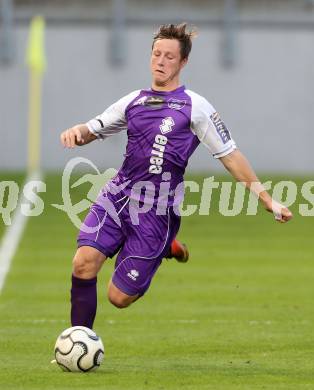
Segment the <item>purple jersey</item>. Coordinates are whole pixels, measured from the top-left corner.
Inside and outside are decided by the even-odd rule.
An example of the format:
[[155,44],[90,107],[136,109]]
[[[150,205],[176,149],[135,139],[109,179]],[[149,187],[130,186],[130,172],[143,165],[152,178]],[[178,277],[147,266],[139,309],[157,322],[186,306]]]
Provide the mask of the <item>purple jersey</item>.
[[167,181],[169,194],[166,198],[166,203],[171,206],[177,185],[183,182],[183,177],[189,158],[200,143],[204,144],[215,158],[220,158],[230,153],[236,148],[235,143],[219,115],[207,100],[182,86],[171,92],[151,90],[153,89],[135,91],[116,102],[101,114],[87,123],[88,129],[99,138],[104,139],[113,134],[123,130],[127,131],[128,140],[124,162],[117,175],[112,182],[119,185],[125,183],[124,193],[131,198],[135,196],[131,189],[139,182],[150,182],[149,190],[155,201],[160,194],[160,183]]
[[[116,287],[128,295],[144,294],[163,259],[169,252],[171,243],[178,231],[180,224],[180,218],[173,207],[174,201],[181,198],[183,177],[189,158],[200,143],[204,144],[215,158],[225,156],[236,148],[235,144],[219,115],[204,98],[181,86],[174,91],[164,92],[149,90],[136,91],[124,97],[110,107],[102,114],[87,123],[89,130],[102,140],[122,130],[127,130],[128,140],[124,162],[118,173],[99,196],[86,218],[78,238],[78,246],[92,246],[110,258],[118,253],[112,280]],[[132,200],[146,200],[152,207],[146,212],[135,213],[137,220],[133,218]],[[160,214],[160,199],[164,209]],[[142,190],[145,186],[145,198]],[[180,193],[176,199],[178,187]],[[141,190],[136,193],[135,188]],[[86,231],[86,226],[91,229]]]

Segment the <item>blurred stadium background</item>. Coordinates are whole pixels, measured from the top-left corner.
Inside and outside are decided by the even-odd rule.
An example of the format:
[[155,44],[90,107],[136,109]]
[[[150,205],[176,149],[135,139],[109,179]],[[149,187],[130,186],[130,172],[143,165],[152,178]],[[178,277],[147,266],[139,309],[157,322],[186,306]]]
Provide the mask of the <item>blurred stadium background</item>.
[[[25,65],[25,54],[30,18],[37,14],[43,15],[47,20],[46,39],[47,70],[44,78],[42,124],[42,166],[46,169],[62,169],[70,154],[61,152],[58,136],[61,130],[78,121],[85,121],[131,90],[150,87],[149,56],[153,33],[161,23],[187,21],[199,29],[199,37],[195,40],[189,66],[184,73],[182,81],[191,89],[207,97],[220,112],[240,147],[247,155],[259,172],[313,172],[314,158],[311,148],[314,141],[312,115],[313,108],[314,66],[313,34],[314,30],[314,2],[310,0],[231,0],[157,1],[143,0],[89,1],[1,0],[0,93],[1,143],[0,166],[4,169],[23,169],[26,165],[28,80],[28,70]],[[105,152],[102,145],[90,145],[79,153],[90,158],[99,166],[119,166],[124,148],[123,135],[108,140]],[[219,169],[219,165],[208,159],[206,151],[201,147],[192,160],[191,170]]]
[[[118,311],[106,301],[104,288],[112,272],[113,262],[109,263],[99,277],[99,311],[94,329],[105,339],[106,361],[97,375],[81,376],[61,375],[57,368],[49,365],[56,336],[68,326],[70,265],[75,246],[76,230],[65,214],[51,207],[51,203],[61,203],[61,174],[70,157],[81,156],[91,159],[102,171],[110,167],[118,168],[122,160],[126,139],[124,134],[71,151],[65,151],[59,144],[59,133],[75,123],[88,120],[117,99],[135,89],[150,87],[149,57],[153,33],[160,24],[185,21],[199,29],[199,36],[195,41],[188,67],[184,71],[182,81],[191,89],[207,97],[219,111],[241,149],[264,180],[294,180],[300,189],[304,181],[313,180],[314,164],[313,144],[314,36],[314,0],[175,0],[171,1],[131,0],[53,0],[0,0],[0,181],[9,180],[22,184],[26,175],[28,156],[29,71],[25,59],[31,18],[38,14],[46,20],[45,41],[47,68],[43,76],[41,124],[41,166],[44,172],[47,191],[41,195],[46,206],[41,217],[30,218],[14,257],[11,268],[0,296],[0,387],[5,390],[88,389],[183,389],[191,390],[314,389],[313,281],[314,273],[313,217],[301,217],[298,212],[298,203],[307,203],[300,195],[292,208],[296,218],[287,225],[276,224],[270,215],[260,211],[256,217],[247,217],[243,213],[233,218],[222,217],[218,211],[219,196],[214,194],[210,217],[195,215],[183,219],[180,237],[191,248],[192,260],[184,267],[170,261],[163,264],[147,296],[126,311]],[[223,174],[221,167],[201,146],[195,154],[189,167],[189,177],[201,182],[204,177]],[[87,182],[73,191],[74,202],[85,198],[91,186]],[[187,199],[193,204],[199,202],[199,194],[189,194]],[[0,240],[7,231],[0,214]],[[2,192],[4,208],[8,192]],[[226,176],[217,176],[217,180],[231,180]]]

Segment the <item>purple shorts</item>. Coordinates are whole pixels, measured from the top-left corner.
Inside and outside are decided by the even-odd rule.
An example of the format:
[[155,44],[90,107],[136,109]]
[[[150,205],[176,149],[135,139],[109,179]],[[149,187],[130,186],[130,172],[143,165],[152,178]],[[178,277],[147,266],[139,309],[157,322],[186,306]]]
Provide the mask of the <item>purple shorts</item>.
[[132,296],[138,294],[143,295],[148,288],[153,277],[165,256],[169,252],[170,246],[180,227],[180,217],[175,214],[171,206],[166,208],[164,215],[157,215],[155,206],[145,213],[138,213],[138,224],[134,224],[134,218],[131,218],[132,204],[128,196],[124,196],[109,194],[105,196],[114,207],[114,216],[107,206],[105,207],[96,202],[91,208],[82,226],[78,236],[78,247],[89,246],[96,248],[107,257],[112,257],[118,253],[116,260],[114,273],[112,279],[115,286],[125,293]]

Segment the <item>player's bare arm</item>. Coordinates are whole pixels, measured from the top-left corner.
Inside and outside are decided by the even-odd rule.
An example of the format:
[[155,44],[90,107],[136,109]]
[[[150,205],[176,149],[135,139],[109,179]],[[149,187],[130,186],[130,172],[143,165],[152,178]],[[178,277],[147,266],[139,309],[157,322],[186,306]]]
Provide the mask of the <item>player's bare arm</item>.
[[60,138],[62,145],[67,148],[73,148],[76,146],[80,146],[85,145],[93,141],[97,138],[94,134],[90,132],[86,124],[77,124],[77,125],[73,127],[68,129],[61,133]]
[[245,183],[246,187],[257,196],[264,206],[267,211],[274,213],[275,217],[278,222],[284,223],[289,221],[293,216],[290,210],[284,206],[274,200],[268,193],[260,182],[245,156],[237,149],[231,153],[219,159],[226,168],[237,181]]

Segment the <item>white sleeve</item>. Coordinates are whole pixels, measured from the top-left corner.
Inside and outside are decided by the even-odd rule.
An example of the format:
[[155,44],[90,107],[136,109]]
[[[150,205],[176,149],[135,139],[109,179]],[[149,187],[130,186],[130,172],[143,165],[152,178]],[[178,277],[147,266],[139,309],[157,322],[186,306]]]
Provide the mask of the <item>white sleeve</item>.
[[125,96],[110,106],[101,114],[90,120],[86,124],[90,132],[97,136],[97,138],[104,139],[123,130],[127,130],[127,123],[125,115],[125,111],[127,107],[134,98],[141,92],[137,90]]
[[191,98],[192,103],[191,122],[191,129],[203,145],[209,149],[214,158],[220,158],[229,154],[237,148],[235,143],[229,131],[212,105],[203,97],[187,89],[186,92]]

